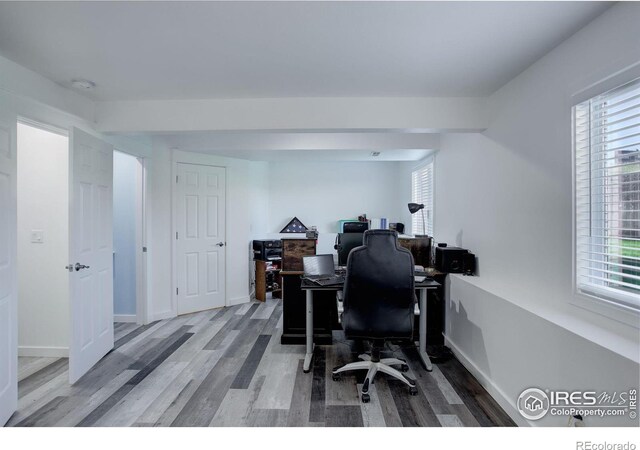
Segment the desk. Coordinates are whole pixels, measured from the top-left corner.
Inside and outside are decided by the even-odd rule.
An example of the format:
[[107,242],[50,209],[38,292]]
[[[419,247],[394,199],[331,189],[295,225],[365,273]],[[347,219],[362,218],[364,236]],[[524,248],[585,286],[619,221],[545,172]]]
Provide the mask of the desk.
[[[306,292],[306,353],[303,366],[303,371],[307,374],[310,370],[314,349],[313,334],[313,296],[315,291],[332,291],[336,292],[343,289],[343,284],[339,284],[330,286],[321,286],[303,278],[301,284],[301,289]],[[420,311],[419,330],[419,355],[423,365],[427,371],[432,371],[432,364],[426,351],[427,321],[427,291],[437,289],[442,285],[432,280],[426,280],[421,283],[415,282],[415,289],[420,291],[419,307]]]
[[[301,288],[303,271],[283,271],[281,274],[283,291],[282,300],[283,307],[282,322],[282,332],[280,341],[282,345],[304,345],[306,341],[306,318],[305,293]],[[313,317],[314,325],[314,341],[320,345],[331,345],[333,341],[332,336],[332,330],[339,327],[337,322],[336,296],[335,291],[315,292],[313,305],[314,309]]]

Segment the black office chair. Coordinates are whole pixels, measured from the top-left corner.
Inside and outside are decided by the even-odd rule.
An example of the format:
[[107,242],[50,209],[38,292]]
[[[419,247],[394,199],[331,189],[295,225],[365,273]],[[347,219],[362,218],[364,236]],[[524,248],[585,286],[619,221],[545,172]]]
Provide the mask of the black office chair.
[[333,369],[332,376],[334,380],[338,380],[342,372],[353,370],[368,370],[362,389],[362,401],[366,403],[370,400],[369,387],[378,371],[388,374],[408,385],[412,395],[417,395],[417,390],[415,382],[391,366],[400,365],[402,371],[408,371],[406,361],[396,358],[379,358],[386,339],[411,339],[413,334],[414,310],[415,295],[414,290],[414,261],[410,251],[399,246],[396,232],[391,230],[369,230],[364,233],[364,245],[353,249],[348,256],[346,278],[344,287],[342,324],[347,338],[373,340],[371,355],[359,355],[360,361],[347,364]]

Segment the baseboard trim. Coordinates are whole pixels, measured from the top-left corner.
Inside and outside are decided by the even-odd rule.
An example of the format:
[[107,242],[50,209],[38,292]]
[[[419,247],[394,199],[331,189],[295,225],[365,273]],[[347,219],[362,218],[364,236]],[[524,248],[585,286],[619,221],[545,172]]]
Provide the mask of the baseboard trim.
[[137,321],[137,315],[125,314],[119,315],[115,315],[114,313],[114,322],[131,323],[136,323]]
[[227,307],[238,305],[250,302],[252,297],[248,296],[241,296],[243,297],[239,297],[232,299],[228,299],[227,302]]
[[456,357],[462,364],[478,381],[514,422],[520,427],[529,427],[535,426],[521,416],[516,407],[516,403],[514,399],[510,399],[474,362],[453,342],[445,335],[445,345],[450,348]]
[[18,356],[25,357],[47,357],[68,358],[69,354],[69,349],[65,347],[51,347],[29,346],[18,346]]
[[157,313],[151,315],[150,323],[151,322],[173,318],[178,316],[172,311],[167,311],[163,312]]

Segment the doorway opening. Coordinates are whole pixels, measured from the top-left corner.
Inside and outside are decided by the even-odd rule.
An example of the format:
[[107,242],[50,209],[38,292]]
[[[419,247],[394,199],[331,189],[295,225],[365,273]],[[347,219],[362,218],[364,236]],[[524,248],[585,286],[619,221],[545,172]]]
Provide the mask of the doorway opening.
[[68,262],[69,242],[69,137],[63,132],[20,121],[17,126],[17,260],[18,282],[18,331],[19,381],[62,358],[68,358],[70,345],[69,292],[68,273],[64,269]]
[[117,337],[137,324],[144,324],[146,315],[146,304],[144,290],[144,255],[145,251],[143,231],[144,189],[144,168],[142,159],[119,151],[114,151],[113,163],[113,231],[114,303],[114,319]]

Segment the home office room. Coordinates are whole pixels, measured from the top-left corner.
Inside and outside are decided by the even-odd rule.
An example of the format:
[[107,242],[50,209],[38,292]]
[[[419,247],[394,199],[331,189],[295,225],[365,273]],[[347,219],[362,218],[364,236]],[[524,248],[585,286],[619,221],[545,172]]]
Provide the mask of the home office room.
[[[637,446],[637,393],[640,382],[640,51],[636,29],[640,18],[638,2],[0,2],[0,330],[0,439],[46,439],[49,430],[62,427],[93,427],[97,437],[108,427],[147,428],[145,438],[158,439],[151,427],[174,427],[163,446],[181,437],[185,427],[207,428],[230,438],[234,427],[259,428],[245,438],[258,440],[272,429],[313,441],[314,428],[327,426],[338,440],[350,429],[376,428],[348,439],[382,439],[390,445],[399,427],[419,428],[421,437],[473,447],[483,436],[499,448],[535,427],[522,446],[555,442],[560,449],[594,444]],[[34,140],[31,147],[40,176],[20,160],[27,125],[39,133],[54,129],[62,160]],[[67,225],[58,234],[62,245],[46,258],[32,254],[54,226],[44,208]],[[65,325],[56,351],[23,347],[24,336],[40,343],[54,324]],[[31,202],[42,218],[29,223],[22,193],[42,189]],[[53,299],[64,306],[45,319]]]

